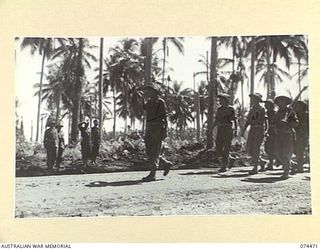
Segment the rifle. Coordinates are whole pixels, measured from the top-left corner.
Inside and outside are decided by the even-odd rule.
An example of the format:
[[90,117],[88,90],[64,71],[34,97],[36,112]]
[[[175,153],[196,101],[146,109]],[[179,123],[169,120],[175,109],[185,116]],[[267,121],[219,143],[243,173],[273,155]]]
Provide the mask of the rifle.
[[289,117],[292,115],[293,111],[293,107],[296,102],[297,102],[301,95],[308,87],[309,86],[304,86],[303,88],[298,94],[292,101],[290,105],[289,104],[290,111],[285,117],[282,121],[287,122]]

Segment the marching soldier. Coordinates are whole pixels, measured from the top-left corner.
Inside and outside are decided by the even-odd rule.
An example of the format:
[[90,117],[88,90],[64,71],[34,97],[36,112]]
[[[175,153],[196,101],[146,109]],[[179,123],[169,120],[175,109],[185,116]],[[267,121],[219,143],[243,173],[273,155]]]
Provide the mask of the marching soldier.
[[90,158],[91,150],[91,145],[90,134],[88,130],[89,124],[89,122],[82,122],[78,124],[78,127],[81,133],[82,140],[81,141],[81,147],[82,159],[84,167],[87,167],[88,161],[89,156]]
[[94,125],[91,129],[92,147],[92,153],[91,157],[92,164],[96,164],[96,159],[99,153],[100,142],[99,129],[99,125],[98,120],[94,119],[96,120],[93,121]]
[[44,138],[44,146],[47,152],[47,168],[51,170],[53,167],[55,163],[57,155],[58,141],[58,135],[57,131],[55,127],[55,123],[51,121],[49,121],[47,127],[48,125],[48,129],[45,131]]
[[[167,136],[167,117],[165,101],[160,98],[160,92],[158,88],[155,84],[144,85],[144,98],[146,101],[144,108],[146,112],[146,123],[145,142],[146,152],[148,160],[148,164],[150,165],[150,174],[142,179],[144,181],[154,181],[155,179],[156,171],[159,165],[162,142]],[[168,160],[160,159],[165,162],[165,170],[163,174],[165,177],[169,172],[171,164]]]
[[275,113],[275,107],[273,99],[269,99],[264,102],[265,103],[266,113],[266,128],[267,126],[266,133],[265,150],[268,156],[269,160],[268,166],[265,170],[273,170],[273,166],[275,158],[275,136],[276,138],[275,131],[274,119]]
[[279,108],[275,115],[274,120],[276,131],[276,135],[275,150],[277,157],[283,166],[284,171],[281,177],[283,180],[288,178],[291,165],[291,161],[292,155],[294,151],[294,128],[298,125],[297,121],[296,116],[292,109],[288,108],[288,106],[291,102],[291,98],[284,96],[277,96],[274,101]]
[[218,126],[217,132],[216,143],[216,151],[218,155],[222,157],[222,166],[219,170],[219,172],[225,172],[226,168],[229,164],[229,155],[231,147],[231,144],[233,136],[237,136],[237,121],[235,115],[235,111],[233,107],[229,105],[230,100],[230,96],[226,94],[218,94],[219,101],[221,106],[217,110],[216,115],[216,119],[213,125],[213,129]]
[[308,144],[309,132],[309,118],[307,110],[307,105],[306,103],[301,101],[297,101],[293,106],[294,110],[296,113],[299,124],[298,125],[295,129],[296,133],[295,149],[295,153],[297,160],[297,168],[293,170],[293,173],[297,172],[298,173],[303,173],[304,153],[306,148]]
[[63,133],[61,129],[64,126],[61,123],[57,125],[56,126],[58,137],[58,150],[56,162],[56,168],[59,168],[62,161],[62,157],[65,146],[65,142]]
[[265,171],[264,166],[266,162],[260,158],[260,148],[264,138],[265,109],[259,104],[262,102],[262,95],[258,93],[249,95],[252,106],[249,112],[247,120],[242,131],[242,137],[246,129],[250,124],[250,128],[247,141],[247,148],[248,154],[252,157],[253,169],[248,174],[258,174],[258,165],[262,166],[261,167],[261,171]]

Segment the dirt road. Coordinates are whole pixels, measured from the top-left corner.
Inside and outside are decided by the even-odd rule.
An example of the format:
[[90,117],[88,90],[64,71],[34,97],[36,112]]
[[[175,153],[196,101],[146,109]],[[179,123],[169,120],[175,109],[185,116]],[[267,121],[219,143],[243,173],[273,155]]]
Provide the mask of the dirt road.
[[141,182],[140,179],[148,172],[131,172],[100,174],[94,174],[16,178],[16,217],[69,217],[80,216],[85,217],[90,216],[157,215],[198,215],[243,214],[311,214],[311,200],[310,177],[309,173],[296,174],[287,180],[280,180],[281,170],[270,171],[253,175],[248,175],[248,167],[238,167],[221,174],[217,173],[217,169],[185,170],[179,170],[171,171],[167,177],[162,177],[162,170],[157,173],[158,180],[153,182]]

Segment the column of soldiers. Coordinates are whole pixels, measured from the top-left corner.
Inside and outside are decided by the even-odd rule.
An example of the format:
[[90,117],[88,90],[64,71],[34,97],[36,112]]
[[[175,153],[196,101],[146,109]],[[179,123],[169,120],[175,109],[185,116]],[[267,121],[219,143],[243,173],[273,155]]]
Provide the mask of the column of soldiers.
[[[282,179],[287,179],[290,174],[303,173],[304,153],[308,144],[309,132],[309,122],[307,110],[307,104],[301,101],[292,101],[291,98],[281,95],[272,100],[263,101],[261,93],[249,94],[251,105],[246,121],[240,136],[243,136],[248,126],[250,126],[246,145],[247,147],[247,152],[251,157],[253,168],[248,174],[257,174],[259,170],[262,172],[268,170],[273,170],[274,164],[276,159],[277,165],[283,165],[283,170]],[[219,97],[220,106],[217,111],[214,126],[218,126],[216,141],[216,152],[222,159],[222,166],[219,172],[225,172],[230,158],[230,149],[232,138],[237,135],[237,127],[234,107],[229,105],[230,101],[230,96],[222,93]],[[265,150],[268,156],[269,160],[267,168],[265,168],[266,161],[260,157],[260,151],[263,141],[265,141]],[[294,152],[298,161],[292,164],[292,158]],[[265,108],[260,104],[265,103]],[[275,108],[276,104],[277,110]]]
[[[62,161],[63,154],[65,147],[65,142],[63,133],[61,129],[63,127],[62,123],[58,124],[50,120],[47,124],[47,128],[44,135],[44,146],[47,152],[47,169],[50,170],[55,169],[59,169]],[[91,134],[88,130],[89,122],[82,122],[77,125],[79,129],[81,134],[81,147],[82,159],[84,167],[88,167],[88,160],[91,156],[91,163],[96,165],[96,159],[99,153],[100,142],[99,131],[99,124],[97,120],[93,120],[94,125],[91,129]]]
[[[244,136],[246,129],[250,126],[247,139],[247,152],[251,157],[251,162],[253,167],[248,174],[256,174],[260,171],[273,170],[275,164],[283,166],[283,170],[282,179],[287,179],[289,175],[303,172],[304,154],[306,148],[308,144],[309,130],[309,123],[306,103],[281,95],[272,100],[263,101],[261,93],[249,94],[251,106],[245,123],[240,136]],[[160,88],[154,83],[143,86],[143,107],[146,113],[146,121],[145,144],[147,158],[150,169],[150,173],[141,180],[146,181],[151,181],[155,180],[157,170],[161,164],[164,169],[163,175],[166,176],[173,164],[165,159],[161,156],[162,146],[162,142],[167,136],[167,113],[165,101],[160,98]],[[237,130],[238,126],[235,109],[230,104],[230,96],[226,94],[218,95],[220,106],[215,114],[216,119],[213,125],[213,128],[217,127],[216,146],[216,154],[222,158],[222,165],[218,172],[226,172],[231,166],[234,159],[230,154],[231,144],[233,137],[237,136]],[[98,121],[94,119],[94,125],[89,132],[89,122],[81,122],[78,126],[82,137],[81,144],[82,159],[84,167],[88,167],[88,160],[90,157],[94,165],[99,151],[100,139],[99,134]],[[65,145],[61,128],[62,124],[55,126],[54,122],[50,122],[45,133],[44,144],[47,151],[47,164],[49,169],[52,169],[53,165],[59,166]],[[264,147],[269,159],[267,167],[265,167],[267,161],[263,160],[260,155],[260,149],[265,140]],[[294,152],[298,161],[292,165],[292,156]],[[264,106],[260,105],[264,102]]]

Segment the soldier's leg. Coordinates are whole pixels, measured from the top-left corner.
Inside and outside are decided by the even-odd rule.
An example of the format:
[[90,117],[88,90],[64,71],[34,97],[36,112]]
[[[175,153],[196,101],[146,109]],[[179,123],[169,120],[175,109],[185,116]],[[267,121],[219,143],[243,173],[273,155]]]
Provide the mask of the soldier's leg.
[[291,162],[292,156],[294,149],[294,144],[293,146],[294,141],[293,140],[293,136],[290,134],[286,134],[282,136],[283,143],[282,156],[281,160],[283,164],[283,167],[284,171],[282,177],[283,179],[287,179],[288,178],[291,166]]
[[51,169],[53,166],[53,147],[47,147],[47,165],[48,169]]
[[157,127],[152,128],[151,126],[151,128],[147,128],[145,142],[147,156],[150,169],[150,171],[149,175],[143,178],[143,180],[148,181],[156,180],[155,179],[156,171],[159,165],[159,160],[161,149],[162,144],[161,135],[161,130],[157,129]]
[[297,145],[297,150],[296,154],[297,160],[297,172],[299,173],[303,173],[304,158],[304,154],[307,144],[307,140],[304,140],[302,137],[300,141],[299,139],[299,145]]
[[256,129],[254,129],[253,133],[252,131],[251,153],[253,168],[250,172],[249,170],[249,174],[257,174],[258,172],[258,168],[260,152],[260,144],[258,134]]
[[224,136],[223,132],[224,132],[222,127],[218,127],[217,132],[216,139],[215,144],[216,142],[216,151],[215,149],[217,157],[219,157],[219,158],[223,156]]
[[229,157],[231,146],[231,144],[233,136],[233,132],[232,128],[228,127],[226,127],[223,132],[224,136],[223,142],[222,153],[222,168],[218,171],[222,172],[226,171],[226,168],[229,164]]
[[62,160],[62,156],[63,150],[62,148],[58,148],[57,159],[56,160],[56,164],[55,164],[58,169]]

